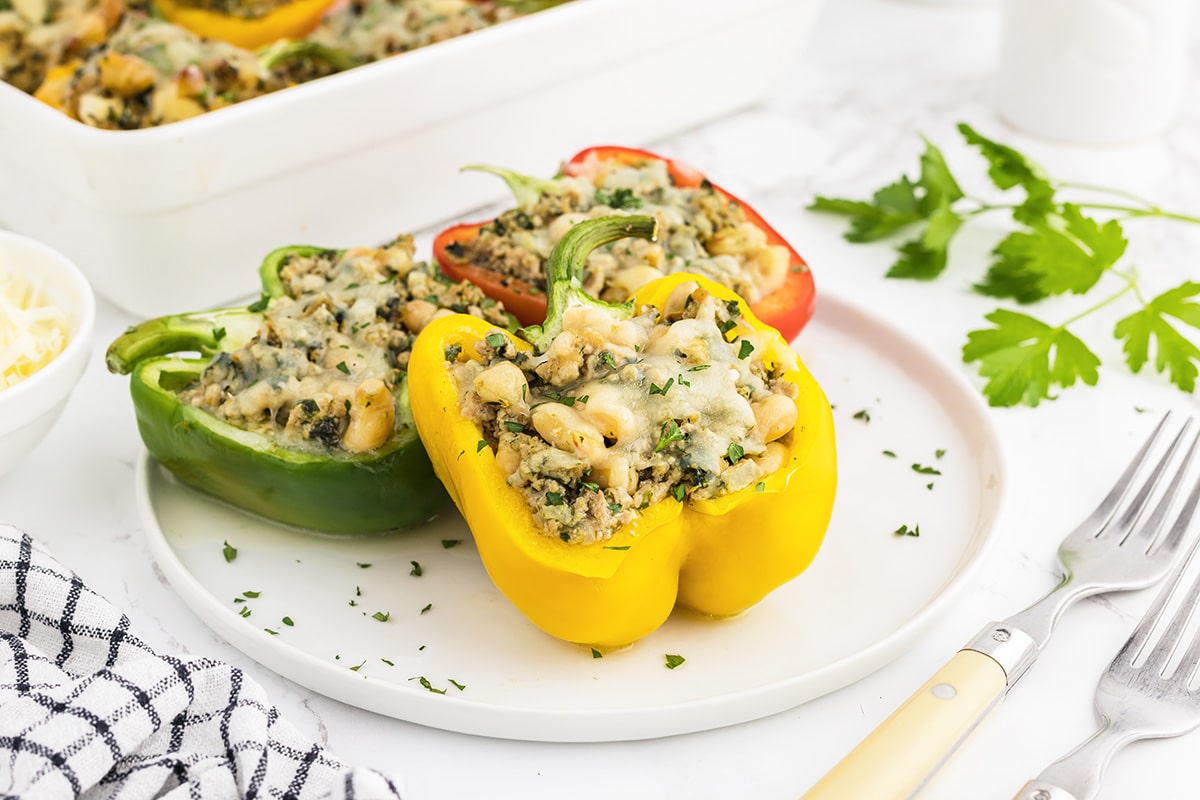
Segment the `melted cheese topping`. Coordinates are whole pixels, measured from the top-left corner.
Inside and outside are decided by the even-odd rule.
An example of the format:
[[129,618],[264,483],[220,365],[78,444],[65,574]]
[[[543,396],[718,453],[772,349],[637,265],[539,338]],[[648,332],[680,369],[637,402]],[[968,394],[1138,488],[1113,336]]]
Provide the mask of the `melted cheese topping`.
[[768,352],[767,335],[742,322],[738,303],[721,301],[693,284],[678,289],[661,317],[652,307],[625,321],[599,308],[571,309],[563,317],[563,330],[540,356],[518,352],[504,334],[494,333],[478,346],[480,358],[453,364],[463,415],[477,421],[510,485],[522,492],[543,534],[585,543],[602,541],[653,503],[717,497],[752,485],[785,464],[788,438],[797,423],[796,386],[781,376],[797,367],[794,353]]
[[617,214],[651,214],[657,218],[661,234],[658,241],[631,239],[607,245],[591,253],[585,266],[584,289],[605,301],[622,302],[644,283],[667,274],[682,272],[699,274],[727,286],[753,304],[785,283],[791,255],[784,246],[770,244],[766,231],[747,220],[742,207],[725,199],[709,184],[696,187],[679,187],[672,180],[665,161],[654,159],[634,166],[596,160],[587,163],[587,175],[555,178],[533,204],[509,210],[481,229],[477,238],[463,244],[463,257],[471,263],[545,288],[545,263],[556,244],[574,224],[586,219]]
[[65,313],[50,301],[42,287],[31,282],[15,272],[0,271],[0,390],[9,387],[27,378],[50,363],[67,346],[69,323]]

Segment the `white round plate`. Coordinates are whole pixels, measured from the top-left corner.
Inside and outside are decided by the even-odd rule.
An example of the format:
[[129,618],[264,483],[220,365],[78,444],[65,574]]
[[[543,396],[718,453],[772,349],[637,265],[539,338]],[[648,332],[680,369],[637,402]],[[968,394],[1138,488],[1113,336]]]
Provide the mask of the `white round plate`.
[[[549,741],[600,741],[650,738],[725,726],[782,711],[856,681],[893,659],[942,610],[978,567],[995,527],[1004,487],[999,445],[976,391],[910,337],[844,302],[823,293],[817,314],[796,345],[835,407],[840,484],[830,529],[816,560],[805,573],[735,619],[713,620],[677,611],[660,630],[626,649],[602,654],[553,639],[535,628],[498,593],[485,573],[464,522],[452,508],[422,528],[385,537],[341,539],[308,535],[240,512],[178,483],[148,455],[141,462],[138,479],[139,506],[152,551],[174,589],[210,627],[256,661],[313,691],[371,711],[438,728],[496,737]],[[222,555],[225,541],[238,552],[231,562]],[[685,660],[668,669],[668,654]],[[896,534],[903,525],[920,536]]]

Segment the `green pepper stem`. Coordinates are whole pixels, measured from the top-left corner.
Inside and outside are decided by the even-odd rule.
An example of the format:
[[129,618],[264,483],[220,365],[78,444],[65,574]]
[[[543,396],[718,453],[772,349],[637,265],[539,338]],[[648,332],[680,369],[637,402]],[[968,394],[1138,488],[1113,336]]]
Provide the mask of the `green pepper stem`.
[[309,40],[290,40],[284,39],[276,42],[257,51],[256,56],[260,64],[267,69],[274,69],[282,63],[295,58],[305,58],[328,65],[338,71],[344,71],[360,64],[359,60],[347,51],[329,47]]
[[536,203],[540,196],[544,193],[555,193],[558,189],[557,184],[552,180],[547,180],[525,175],[506,169],[489,165],[477,164],[462,166],[459,171],[480,171],[498,176],[505,182],[519,206],[530,206]]
[[138,362],[150,357],[178,352],[212,352],[217,348],[219,340],[217,334],[220,328],[212,319],[205,319],[191,315],[178,315],[152,319],[129,328],[110,345],[106,352],[105,363],[110,372],[121,374],[129,374]]
[[594,249],[629,236],[653,241],[657,234],[657,222],[654,217],[643,215],[621,216],[615,215],[583,220],[572,227],[562,238],[552,251],[546,266],[548,290],[547,314],[543,325],[526,327],[519,332],[539,353],[544,352],[557,334],[561,332],[563,315],[569,308],[587,306],[602,308],[623,317],[629,317],[632,313],[631,303],[613,304],[600,301],[587,294],[582,287],[583,270],[588,257]]

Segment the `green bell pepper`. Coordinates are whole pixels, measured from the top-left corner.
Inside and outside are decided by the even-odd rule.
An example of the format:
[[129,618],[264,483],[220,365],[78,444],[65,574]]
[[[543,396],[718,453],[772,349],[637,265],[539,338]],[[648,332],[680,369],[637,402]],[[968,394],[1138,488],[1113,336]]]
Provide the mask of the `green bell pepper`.
[[[394,403],[394,428],[382,445],[357,453],[337,446],[336,436],[316,425],[301,446],[278,440],[271,430],[252,430],[231,423],[200,404],[186,401],[180,392],[197,384],[207,369],[229,367],[230,355],[270,336],[274,328],[272,312],[289,295],[282,272],[296,258],[344,259],[347,252],[315,247],[285,247],[268,254],[259,271],[263,289],[260,301],[247,306],[165,316],[131,327],[108,347],[105,361],[110,372],[130,375],[130,389],[139,431],[147,450],[184,483],[242,509],[282,523],[333,534],[362,534],[404,528],[425,522],[448,502],[420,442],[409,409],[406,371],[395,368],[396,381],[387,381]],[[376,313],[390,312],[394,332],[399,326],[396,309],[405,301],[405,276],[393,273],[376,284],[394,284],[399,300],[391,300]],[[484,314],[512,322],[499,306],[472,294],[463,296],[492,309]],[[435,272],[427,277],[452,290],[454,286]],[[312,400],[300,399],[294,406],[315,405]],[[352,416],[350,399],[343,420]],[[372,252],[360,248],[351,255]]]

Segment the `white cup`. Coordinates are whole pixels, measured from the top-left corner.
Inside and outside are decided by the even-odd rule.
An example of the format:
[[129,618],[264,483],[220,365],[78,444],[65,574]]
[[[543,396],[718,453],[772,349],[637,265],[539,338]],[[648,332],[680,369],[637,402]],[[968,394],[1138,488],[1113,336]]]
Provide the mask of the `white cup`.
[[1062,141],[1085,144],[1116,144],[1146,139],[1164,132],[1178,116],[1191,69],[1187,46],[1193,0],[1004,0],[1002,35],[998,69],[997,110],[1009,123],[1031,134]]

